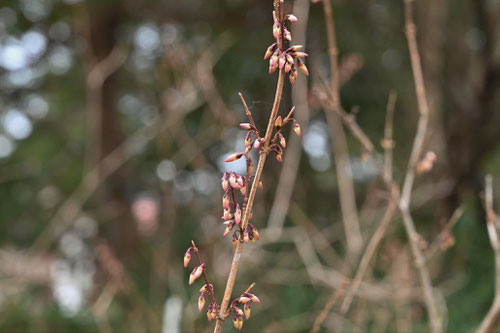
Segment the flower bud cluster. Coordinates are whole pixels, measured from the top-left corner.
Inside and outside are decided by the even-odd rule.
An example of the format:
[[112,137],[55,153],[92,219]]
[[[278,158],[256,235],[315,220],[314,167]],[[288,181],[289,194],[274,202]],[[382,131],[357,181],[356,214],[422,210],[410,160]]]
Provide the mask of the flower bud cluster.
[[[297,68],[301,70],[305,75],[309,75],[309,72],[304,62],[304,58],[308,56],[308,54],[301,51],[304,46],[298,45],[292,46],[285,50],[280,47],[280,39],[285,39],[291,42],[291,33],[277,15],[275,11],[273,11],[274,24],[273,27],[273,35],[276,40],[277,41],[269,46],[265,54],[264,59],[269,59],[269,74],[273,73],[277,68],[282,69],[289,74],[289,79],[292,85],[294,84],[297,78],[298,74]],[[290,14],[285,16],[284,21],[296,22],[298,20],[295,16]]]
[[[256,296],[248,292],[245,292],[239,297],[233,300],[229,309],[229,313],[233,312],[233,323],[236,329],[240,330],[242,329],[244,317],[248,320],[250,316],[251,312],[250,302],[260,303],[260,299]],[[244,306],[242,311],[241,306]]]

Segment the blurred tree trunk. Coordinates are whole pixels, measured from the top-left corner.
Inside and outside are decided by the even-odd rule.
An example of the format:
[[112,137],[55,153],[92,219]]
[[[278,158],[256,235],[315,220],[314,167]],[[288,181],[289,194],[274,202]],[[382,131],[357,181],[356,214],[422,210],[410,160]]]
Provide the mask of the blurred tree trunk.
[[[101,161],[118,147],[125,140],[120,123],[120,115],[116,106],[115,94],[116,82],[113,72],[108,69],[111,56],[110,55],[116,48],[117,29],[120,23],[121,13],[119,3],[112,1],[101,2],[97,1],[88,1],[80,5],[78,13],[81,32],[87,44],[85,59],[87,67],[87,106],[89,130],[88,134],[87,169],[97,167],[102,168]],[[130,203],[126,195],[127,173],[126,164],[107,179],[105,184],[101,185],[100,202],[111,202],[115,213],[111,221],[107,222],[105,229],[105,235],[115,249],[119,257],[128,261],[133,257],[138,244],[138,239],[136,231],[130,212]],[[116,158],[125,160],[123,150]],[[98,176],[101,178],[101,168]]]
[[449,216],[459,204],[461,196],[471,192],[475,198],[479,198],[483,187],[482,182],[482,177],[479,173],[483,160],[498,144],[500,138],[499,111],[495,112],[499,104],[495,102],[495,94],[498,90],[500,74],[499,62],[494,57],[494,51],[497,44],[497,22],[495,18],[498,14],[488,7],[486,0],[473,0],[468,4],[475,15],[475,21],[472,25],[465,23],[468,12],[462,13],[464,21],[450,20],[447,49],[449,64],[447,64],[446,73],[448,85],[446,89],[450,102],[445,129],[447,138],[447,155],[449,163],[446,174],[454,180],[453,188],[444,203]]

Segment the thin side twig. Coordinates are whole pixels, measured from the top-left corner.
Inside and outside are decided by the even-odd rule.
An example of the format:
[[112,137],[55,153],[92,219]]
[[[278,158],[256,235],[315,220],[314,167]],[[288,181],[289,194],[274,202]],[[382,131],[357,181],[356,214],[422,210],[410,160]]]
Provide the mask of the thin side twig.
[[343,282],[342,283],[338,289],[331,295],[325,306],[319,314],[315,320],[313,327],[310,332],[312,333],[316,333],[320,331],[321,326],[325,320],[338,299],[344,294],[345,288],[350,284],[347,280]]

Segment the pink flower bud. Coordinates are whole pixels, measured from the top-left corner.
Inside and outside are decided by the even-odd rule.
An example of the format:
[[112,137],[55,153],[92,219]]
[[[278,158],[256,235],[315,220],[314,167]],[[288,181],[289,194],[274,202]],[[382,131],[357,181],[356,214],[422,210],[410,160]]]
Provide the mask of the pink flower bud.
[[249,297],[241,296],[238,298],[238,302],[244,304],[252,301],[251,300]]
[[203,291],[200,295],[199,299],[198,300],[198,309],[200,313],[203,309],[204,308],[206,299],[205,298],[205,294]]
[[260,240],[260,235],[257,229],[258,228],[256,228],[251,224],[249,224],[250,233],[254,239],[255,238],[256,240]]
[[221,184],[224,191],[228,190],[227,189],[229,184],[228,183],[227,173],[226,171],[223,175],[223,177],[221,179]]
[[308,55],[307,53],[303,52],[294,52],[293,51],[292,56],[296,58],[300,58],[307,57]]
[[270,45],[266,51],[264,58],[265,59],[269,58],[275,51],[276,50],[278,45],[276,44],[278,43],[273,43],[271,46]]
[[278,116],[275,121],[275,126],[276,128],[280,128],[282,125],[282,117],[280,116]]
[[204,264],[201,264],[193,269],[192,273],[190,274],[189,281],[189,285],[192,285],[196,279],[200,277],[203,272],[204,266]]
[[250,239],[249,238],[249,234],[246,228],[243,233],[243,239],[245,243],[248,243]]
[[190,253],[192,249],[191,246],[186,252],[184,256],[184,267],[187,267],[191,259],[191,253]]
[[247,188],[246,184],[245,186],[242,186],[240,190],[242,195],[245,196],[246,194]]
[[242,176],[240,175],[239,174],[237,178],[236,181],[237,179],[238,189],[239,189],[244,186],[244,180]]
[[263,182],[261,181],[259,181],[258,186],[259,189],[263,189]]
[[251,302],[259,303],[261,302],[259,298],[253,294],[249,293],[246,293],[245,296],[250,298],[253,301]]
[[239,126],[244,129],[249,130],[250,130],[254,127],[249,123],[240,123]]
[[223,214],[224,215],[220,218],[225,221],[230,220],[234,217],[232,215],[229,208],[225,209],[224,208]]
[[285,72],[286,73],[290,72],[290,71],[294,65],[292,62],[288,62],[287,60],[285,67],[284,66]]
[[260,148],[261,142],[261,138],[257,139],[254,143],[254,144],[253,148],[257,150]]
[[234,216],[235,222],[238,225],[240,225],[241,220],[242,212],[240,208],[239,204],[237,204]]
[[297,22],[297,20],[298,20],[296,16],[292,14],[289,14],[285,16],[285,19],[290,21],[291,22]]
[[229,193],[226,192],[223,196],[223,198],[222,205],[224,209],[226,209],[230,208],[230,202],[231,204]]
[[210,320],[214,319],[213,314],[212,316],[213,303],[211,303],[208,305],[207,312],[207,317],[208,321],[212,321]]
[[293,120],[293,126],[292,124],[294,132],[299,136],[301,136],[301,130],[300,126],[297,121]]
[[276,51],[271,57],[269,63],[269,74],[270,74],[276,70],[278,66],[278,63],[279,57]]
[[223,222],[223,225],[227,226],[234,225],[234,220],[227,220]]
[[283,148],[286,148],[286,141],[284,136],[280,133],[278,133],[278,136],[280,143]]
[[244,306],[244,313],[247,320],[249,319],[251,312],[250,304],[249,303],[245,303]]
[[275,154],[275,157],[278,162],[282,163],[283,159],[282,158],[282,154]]
[[231,172],[229,178],[229,182],[232,188],[233,186],[233,188],[237,187],[237,183],[236,179],[237,177],[235,173],[233,172]]
[[243,321],[242,316],[238,315],[235,314],[233,318],[233,323],[236,329],[241,330],[243,325]]
[[245,153],[234,153],[230,155],[225,159],[225,162],[232,162],[237,160],[241,158],[244,154]]
[[287,51],[295,52],[299,51],[304,47],[301,45],[295,45],[293,46],[292,46],[285,51],[289,52]]
[[284,54],[282,54],[279,58],[279,68],[281,69],[285,66],[286,60],[286,58]]
[[286,40],[291,41],[292,39],[290,31],[289,32],[287,28],[284,28],[284,35],[285,39],[288,39]]
[[233,225],[229,225],[225,230],[223,236],[224,237],[225,237],[232,231],[233,227]]
[[276,22],[273,26],[273,35],[275,39],[278,39],[280,34],[280,28],[279,23]]

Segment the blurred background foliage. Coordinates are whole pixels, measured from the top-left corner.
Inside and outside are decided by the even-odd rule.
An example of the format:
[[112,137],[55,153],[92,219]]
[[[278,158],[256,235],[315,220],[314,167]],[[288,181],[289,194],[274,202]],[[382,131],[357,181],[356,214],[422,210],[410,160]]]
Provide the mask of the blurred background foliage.
[[[3,0],[0,4],[0,203],[2,218],[0,229],[0,331],[5,332],[106,332],[211,331],[204,314],[196,311],[197,287],[187,287],[188,270],[182,269],[182,257],[192,238],[197,242],[220,300],[233,253],[230,241],[222,238],[220,177],[224,170],[242,170],[239,164],[223,165],[225,155],[241,148],[244,134],[236,125],[246,118],[237,93],[242,91],[259,126],[264,126],[273,100],[276,75],[268,75],[263,55],[272,38],[272,1],[247,0],[125,1],[112,0]],[[432,171],[417,178],[412,209],[424,250],[435,241],[456,208],[463,207],[463,215],[429,264],[433,282],[440,294],[449,332],[467,332],[477,326],[489,308],[494,293],[494,262],[486,231],[481,200],[485,173],[500,174],[498,82],[500,77],[499,0],[418,0],[416,15],[424,73],[433,115],[426,148],[435,151],[439,159]],[[299,152],[300,164],[281,238],[264,237],[258,245],[246,247],[235,291],[242,291],[255,280],[255,292],[262,300],[243,329],[249,332],[307,332],[339,280],[328,277],[354,274],[343,263],[346,251],[330,128],[313,89],[320,76],[329,77],[326,33],[322,4],[309,4],[306,40],[311,77],[299,79],[309,84],[308,105]],[[341,92],[344,109],[354,113],[359,124],[376,144],[383,138],[387,99],[390,91],[396,91],[394,179],[403,178],[416,127],[418,113],[405,37],[402,0],[337,0],[333,2],[342,70],[347,73]],[[400,218],[396,216],[365,280],[368,284],[345,317],[335,307],[324,324],[323,331],[427,331],[427,320],[417,278]],[[369,239],[381,219],[387,196],[371,161],[364,159],[359,143],[347,133],[351,166],[364,242]],[[265,234],[282,165],[271,159],[264,170],[265,190],[258,193],[253,223]],[[284,114],[292,105],[292,91],[287,83],[281,110]],[[295,3],[308,7],[307,0],[286,1],[290,11]]]

